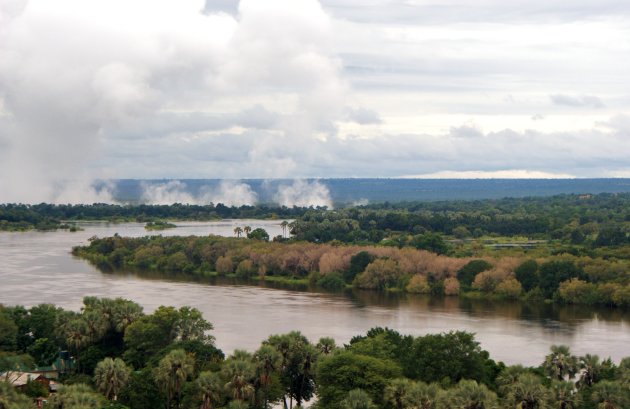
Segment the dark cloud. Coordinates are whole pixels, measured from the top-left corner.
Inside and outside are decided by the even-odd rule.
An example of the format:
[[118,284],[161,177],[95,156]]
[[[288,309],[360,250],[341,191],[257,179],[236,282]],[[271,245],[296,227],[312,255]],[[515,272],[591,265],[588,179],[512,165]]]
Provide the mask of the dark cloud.
[[378,113],[375,111],[364,108],[347,108],[347,119],[350,121],[360,124],[360,125],[377,124],[381,123],[382,121]]
[[590,95],[583,95],[577,96],[561,94],[556,94],[554,95],[550,95],[550,98],[553,104],[563,106],[578,107],[601,108],[605,106],[599,97]]
[[239,0],[206,0],[203,12],[208,14],[211,13],[222,12],[233,15],[237,14],[238,10],[238,6]]

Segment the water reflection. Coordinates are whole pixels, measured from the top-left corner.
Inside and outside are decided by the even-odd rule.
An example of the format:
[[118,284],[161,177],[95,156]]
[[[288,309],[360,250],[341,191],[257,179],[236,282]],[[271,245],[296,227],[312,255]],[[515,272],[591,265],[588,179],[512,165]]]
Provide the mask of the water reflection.
[[[214,325],[218,346],[228,352],[238,348],[253,350],[270,334],[299,330],[313,340],[323,336],[332,336],[341,344],[375,326],[385,326],[416,335],[454,330],[464,330],[477,333],[477,338],[493,357],[511,363],[540,364],[552,344],[568,344],[578,354],[593,353],[616,360],[630,354],[630,333],[629,316],[626,311],[533,303],[496,302],[448,297],[443,298],[352,290],[339,293],[325,293],[298,286],[287,286],[270,283],[257,286],[234,280],[206,278],[191,282],[167,275],[124,273],[101,273],[84,261],[72,257],[69,253],[72,246],[84,243],[93,235],[108,236],[118,233],[124,236],[146,236],[142,224],[86,224],[82,232],[52,232],[0,233],[0,303],[34,305],[43,302],[52,302],[67,308],[78,309],[84,295],[128,298],[138,301],[148,312],[160,305],[191,305],[199,308]],[[280,222],[240,221],[225,221],[218,223],[190,223],[177,229],[160,232],[165,235],[212,234],[232,235],[235,225],[248,225],[265,228],[271,234],[281,234]]]

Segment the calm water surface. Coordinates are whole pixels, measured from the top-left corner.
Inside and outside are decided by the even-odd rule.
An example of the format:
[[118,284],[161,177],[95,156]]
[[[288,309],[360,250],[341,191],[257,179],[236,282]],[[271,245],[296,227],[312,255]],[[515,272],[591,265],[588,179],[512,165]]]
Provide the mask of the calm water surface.
[[[85,223],[81,232],[38,232],[0,233],[0,303],[8,305],[20,304],[30,306],[40,303],[54,303],[68,309],[79,309],[83,296],[122,297],[134,300],[150,311],[161,305],[191,305],[201,310],[206,318],[213,323],[218,346],[228,353],[238,348],[252,350],[270,334],[299,330],[314,341],[323,336],[333,336],[340,344],[374,326],[386,326],[415,335],[453,330],[465,330],[477,333],[477,338],[494,359],[529,365],[539,365],[552,344],[568,344],[576,354],[593,353],[619,361],[623,356],[630,356],[630,313],[619,310],[558,307],[520,303],[475,302],[450,298],[436,300],[424,297],[357,292],[334,294],[222,283],[194,283],[142,277],[132,274],[103,274],[84,261],[73,257],[69,252],[73,246],[83,244],[92,236],[106,237],[117,233],[123,236],[143,236],[148,234],[140,223],[111,224],[103,223]],[[232,236],[235,226],[263,227],[273,236],[281,233],[280,221],[227,220],[218,222],[179,222],[178,228],[162,231],[161,235],[200,235],[215,234]]]

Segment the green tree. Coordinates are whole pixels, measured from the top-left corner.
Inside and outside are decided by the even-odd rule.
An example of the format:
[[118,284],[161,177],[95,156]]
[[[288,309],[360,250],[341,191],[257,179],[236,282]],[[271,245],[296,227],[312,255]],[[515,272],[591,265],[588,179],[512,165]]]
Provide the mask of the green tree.
[[282,358],[280,377],[285,393],[285,407],[286,405],[286,396],[292,401],[296,401],[297,406],[301,406],[302,402],[309,400],[315,394],[315,366],[319,355],[317,349],[299,332],[295,331],[287,334],[271,336],[265,343],[272,346],[281,354]]
[[280,225],[282,229],[283,234],[283,238],[286,238],[287,226],[288,228],[289,222],[285,220],[281,222]]
[[508,387],[508,400],[519,409],[548,409],[549,392],[545,386],[542,383],[539,377],[530,373],[524,373],[519,376],[517,381]]
[[102,396],[94,391],[87,385],[78,383],[80,384],[66,385],[61,387],[57,393],[52,395],[50,400],[50,404],[53,408],[64,409],[100,409],[104,404]]
[[256,365],[256,369],[258,380],[263,392],[263,407],[266,408],[268,407],[270,389],[273,379],[274,374],[278,373],[282,364],[282,355],[272,346],[263,344],[256,352],[254,355],[254,361]]
[[316,346],[316,347],[322,355],[326,356],[330,354],[336,350],[336,344],[334,339],[329,337],[323,337],[321,338],[320,338]]
[[405,378],[398,378],[390,381],[389,385],[385,389],[385,400],[397,409],[404,409],[404,401],[413,383],[409,380]]
[[155,370],[155,378],[159,386],[167,392],[167,408],[179,408],[182,400],[182,393],[183,385],[194,370],[194,360],[182,349],[177,349],[172,351],[159,362],[159,366]]
[[200,409],[214,409],[221,401],[221,392],[224,387],[218,374],[210,371],[205,371],[200,373],[196,381],[197,386],[201,394],[201,399],[202,403]]
[[59,354],[59,348],[53,341],[46,338],[37,338],[35,342],[28,347],[27,351],[35,360],[38,365],[43,366],[47,366],[52,364]]
[[551,386],[551,398],[554,408],[563,409],[578,409],[581,403],[581,398],[572,382],[553,380]]
[[547,298],[551,298],[558,289],[562,282],[573,278],[586,279],[585,275],[582,269],[574,264],[572,261],[564,260],[551,260],[540,265],[539,272],[539,282],[540,288]]
[[238,225],[235,229],[234,227],[234,233],[239,239],[243,233],[243,229],[239,226]]
[[540,280],[538,272],[538,264],[535,260],[531,259],[524,262],[517,267],[514,272],[517,280],[521,283],[523,290],[527,292],[530,291],[539,285]]
[[337,407],[352,389],[363,389],[378,406],[384,402],[384,392],[391,379],[401,376],[401,368],[393,361],[358,354],[348,351],[340,351],[321,360],[317,368],[318,390],[319,400],[323,407]]
[[442,334],[431,334],[416,338],[413,342],[410,354],[405,366],[405,375],[410,378],[427,382],[440,381],[446,377],[454,381],[458,381],[462,379],[469,379],[490,384],[494,379],[498,370],[495,362],[490,359],[487,351],[481,349],[473,334],[461,331]]
[[377,409],[377,406],[373,402],[369,394],[364,391],[360,389],[354,389],[349,391],[346,397],[342,400],[341,405],[341,409]]
[[558,380],[564,380],[565,378],[572,379],[578,370],[578,361],[576,357],[572,355],[568,346],[560,345],[553,345],[551,348],[551,353],[545,357],[545,360],[543,364],[543,368],[545,372],[550,378]]
[[488,389],[484,384],[479,384],[475,381],[471,380],[461,380],[455,387],[440,395],[438,404],[445,408],[452,409],[494,409],[498,408],[498,400],[496,394]]
[[580,387],[591,387],[594,383],[598,382],[603,368],[599,358],[597,355],[586,354],[585,356],[580,357],[578,362],[578,366],[580,370],[579,377],[577,384]]
[[366,270],[366,267],[376,258],[367,251],[361,251],[351,257],[350,261],[350,265],[347,271],[344,271],[343,275],[344,279],[347,283],[351,283],[355,278],[359,274]]
[[[254,387],[252,383],[255,373],[255,368],[250,358],[246,352],[236,350],[234,356],[227,360],[224,364],[222,370],[223,377],[227,380],[225,388],[234,399],[244,401],[252,397],[254,392]],[[239,352],[243,353],[244,356],[238,357]]]
[[13,351],[16,349],[17,345],[18,327],[12,319],[8,315],[3,313],[1,305],[0,306],[0,351]]
[[257,228],[247,234],[248,239],[252,239],[264,241],[269,241],[269,235],[267,231],[262,228]]
[[406,394],[403,398],[404,409],[436,409],[441,396],[444,391],[440,387],[439,385],[435,383],[427,384],[421,381],[419,381],[411,384]]
[[478,273],[489,270],[494,266],[485,260],[478,259],[476,260],[472,260],[462,267],[457,273],[457,279],[459,280],[460,284],[465,290],[470,289],[475,278]]
[[6,382],[0,380],[0,409],[32,409],[33,407],[32,399],[23,394],[18,393],[12,385]]
[[109,400],[117,401],[119,393],[126,385],[128,383],[131,370],[122,359],[118,358],[114,359],[108,357],[97,364],[94,374],[94,381],[99,391]]
[[630,405],[630,401],[628,389],[618,382],[604,380],[594,385],[593,388],[592,400],[597,403],[599,409],[617,409],[628,408]]

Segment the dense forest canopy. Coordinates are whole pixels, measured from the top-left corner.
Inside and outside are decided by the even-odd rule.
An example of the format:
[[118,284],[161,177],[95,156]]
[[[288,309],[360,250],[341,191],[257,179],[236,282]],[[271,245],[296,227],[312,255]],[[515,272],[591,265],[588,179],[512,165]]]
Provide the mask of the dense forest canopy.
[[[404,335],[389,328],[375,328],[354,337],[345,345],[337,345],[334,339],[324,337],[315,342],[298,332],[270,335],[256,351],[237,350],[228,356],[214,345],[213,326],[193,307],[160,307],[148,315],[141,306],[129,300],[86,297],[80,312],[68,311],[52,305],[0,307],[0,407],[7,409],[34,408],[37,397],[46,398],[45,408],[58,409],[198,409],[223,408],[266,409],[278,404],[287,409],[302,407],[307,400],[316,409],[382,408],[387,409],[558,408],[573,409],[624,409],[630,404],[630,357],[616,362],[593,355],[575,356],[567,346],[553,346],[539,367],[508,366],[493,360],[471,333],[457,331],[419,336]],[[52,362],[62,362],[54,372],[57,378],[17,385],[16,374],[50,371]],[[57,382],[53,394],[46,385]]]

